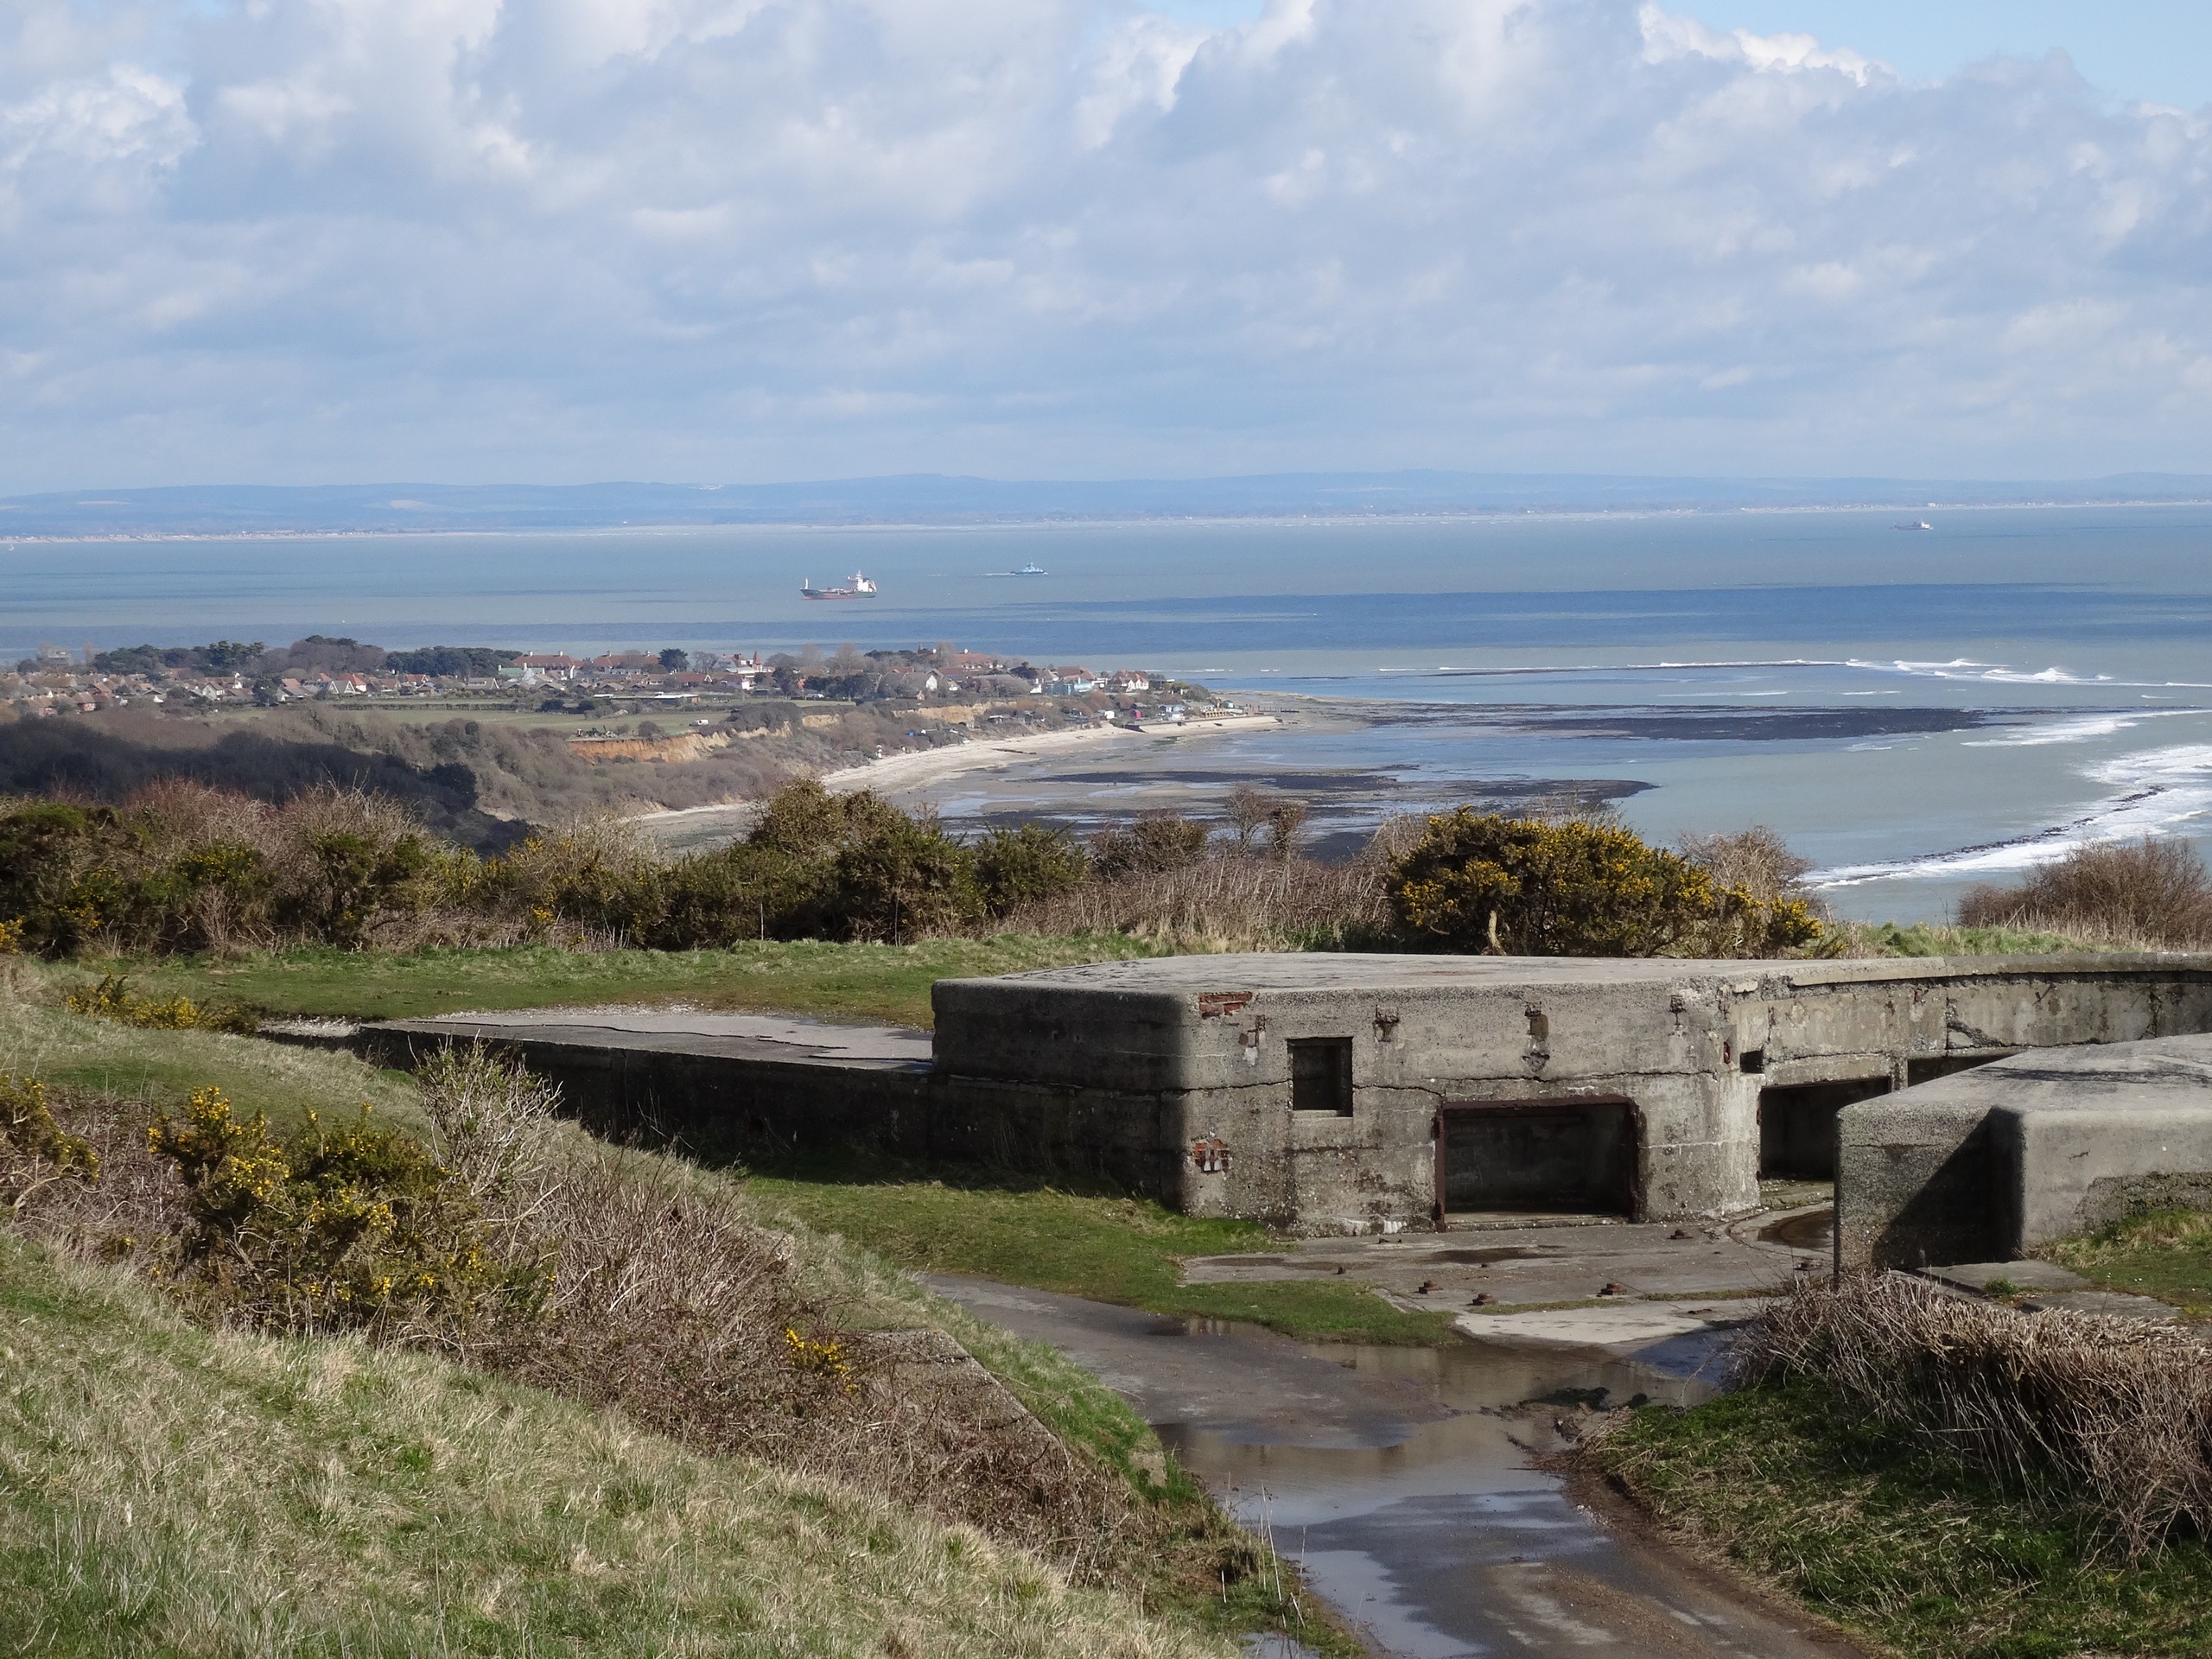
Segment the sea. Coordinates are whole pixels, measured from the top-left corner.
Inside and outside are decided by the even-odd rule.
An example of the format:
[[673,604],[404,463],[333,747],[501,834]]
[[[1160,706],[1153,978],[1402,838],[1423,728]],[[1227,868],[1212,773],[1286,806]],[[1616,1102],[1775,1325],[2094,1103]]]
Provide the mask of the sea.
[[[1164,798],[1200,810],[1239,779],[1273,784],[1313,801],[1317,845],[1344,848],[1386,813],[1567,796],[1611,800],[1640,833],[1659,839],[1765,823],[1791,842],[1840,913],[1869,919],[1941,920],[1974,883],[2007,879],[2082,842],[2154,835],[2212,840],[2212,505],[1261,519],[863,527],[628,527],[549,532],[0,542],[0,651],[344,635],[389,646],[473,642],[542,650],[874,648],[944,642],[1049,663],[1149,669],[1296,716],[1281,726],[1157,747],[1146,774],[1062,758],[947,784],[937,803],[956,822],[1021,814],[1091,822]],[[862,572],[880,585],[876,599],[808,603],[798,592]]]

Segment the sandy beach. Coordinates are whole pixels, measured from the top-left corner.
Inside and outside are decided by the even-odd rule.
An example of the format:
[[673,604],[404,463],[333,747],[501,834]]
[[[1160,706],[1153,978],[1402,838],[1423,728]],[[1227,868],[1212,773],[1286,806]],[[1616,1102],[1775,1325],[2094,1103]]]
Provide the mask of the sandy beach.
[[[1136,728],[1109,724],[969,741],[887,756],[822,775],[824,786],[839,794],[868,788],[896,799],[966,774],[1002,770],[1027,761],[1065,755],[1105,753],[1121,756],[1172,747],[1192,740],[1281,725],[1281,715],[1254,713],[1192,720],[1177,725],[1160,724]],[[632,822],[673,851],[690,850],[733,840],[748,828],[760,804],[747,800],[638,814]]]

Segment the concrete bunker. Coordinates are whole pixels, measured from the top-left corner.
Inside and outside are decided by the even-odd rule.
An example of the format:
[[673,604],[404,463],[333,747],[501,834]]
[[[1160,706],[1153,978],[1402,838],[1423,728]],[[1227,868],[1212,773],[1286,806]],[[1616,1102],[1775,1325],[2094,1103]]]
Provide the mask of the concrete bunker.
[[[1854,1144],[1916,1193],[1914,1214],[1941,1214],[1948,1191],[1986,1191],[1987,1133],[1852,1138],[1852,1116],[1881,1111],[1920,1078],[1929,1089],[1959,1090],[2007,1056],[2212,1031],[2212,957],[2174,955],[1788,962],[1558,959],[1288,953],[1139,960],[936,984],[934,1035],[807,1027],[741,1038],[694,1027],[709,1014],[639,1014],[632,1028],[561,1014],[473,1017],[465,1032],[517,1044],[595,1127],[680,1138],[712,1155],[858,1146],[1107,1177],[1194,1215],[1251,1217],[1309,1232],[1363,1232],[1444,1224],[1471,1210],[1569,1211],[1672,1221],[1729,1217],[1758,1206],[1761,1173],[1826,1174],[1831,1121],[1844,1123],[1839,1180],[1851,1184]],[[452,1022],[423,1020],[365,1030],[364,1049],[400,1058],[461,1033]]]
[[1950,1074],[2030,1049],[2212,1030],[2212,958],[2166,956],[1740,962],[1285,953],[1127,961],[937,985],[933,1083],[949,1113],[972,1122],[985,1102],[1001,1143],[1083,1151],[1188,1213],[1259,1218],[1306,1231],[1370,1231],[1443,1224],[1473,1211],[1571,1212],[1668,1220],[1725,1217],[1756,1208],[1761,1176],[1834,1176],[1838,1115],[1925,1077]]

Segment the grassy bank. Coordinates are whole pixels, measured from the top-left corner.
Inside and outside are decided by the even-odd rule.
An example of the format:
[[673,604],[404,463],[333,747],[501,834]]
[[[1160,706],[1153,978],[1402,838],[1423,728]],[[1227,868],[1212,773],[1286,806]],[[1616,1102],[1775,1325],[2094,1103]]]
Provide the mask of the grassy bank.
[[[986,1366],[1027,1408],[1065,1441],[1126,1479],[1142,1517],[1130,1541],[1140,1547],[1115,1569],[1111,1580],[1168,1624],[1145,1627],[1162,1637],[1158,1651],[1182,1650],[1176,1643],[1207,1631],[1231,1632],[1275,1628],[1287,1618],[1299,1623],[1308,1643],[1325,1653],[1348,1650],[1344,1637],[1295,1611],[1281,1592],[1287,1578],[1274,1574],[1252,1541],[1238,1530],[1169,1459],[1148,1426],[1094,1377],[1049,1346],[1021,1341],[941,1300],[888,1262],[847,1239],[813,1232],[793,1221],[785,1205],[776,1219],[788,1226],[791,1268],[805,1297],[842,1328],[860,1332],[931,1328],[949,1333]],[[222,1084],[243,1111],[267,1110],[279,1124],[296,1125],[310,1109],[334,1121],[342,1121],[365,1100],[373,1103],[378,1118],[419,1133],[425,1125],[422,1100],[410,1077],[378,1071],[346,1055],[282,1047],[251,1038],[199,1031],[149,1031],[75,1016],[46,1004],[14,996],[0,981],[0,1071],[39,1074],[55,1087],[78,1087],[174,1111],[181,1109],[188,1092],[212,1081]],[[648,1154],[632,1154],[642,1167],[639,1179],[660,1184],[669,1194],[755,1223],[766,1221],[760,1196],[728,1175]],[[680,1622],[658,1626],[664,1638],[657,1648],[642,1637],[640,1651],[861,1651],[847,1644],[844,1626],[833,1627],[812,1647],[797,1637],[766,1642],[756,1649],[716,1625],[697,1636],[684,1635]],[[150,1637],[141,1646],[73,1648],[63,1643],[56,1651],[145,1651],[149,1645],[165,1651],[259,1651],[263,1649],[230,1628],[234,1609],[209,1612],[213,1630],[229,1634],[198,1647],[169,1645]],[[35,1402],[48,1384],[21,1369],[25,1351],[43,1351],[49,1340],[6,1315],[22,1331],[21,1339],[0,1333],[0,1343],[10,1354],[12,1400]],[[150,1511],[125,1489],[104,1508],[82,1494],[70,1500],[94,1529],[90,1544],[68,1543],[62,1555],[106,1548],[118,1506],[136,1501],[142,1518]],[[329,1369],[418,1365],[420,1361],[378,1354],[352,1344],[325,1344],[343,1359],[315,1358],[312,1365]],[[324,1643],[333,1652],[424,1651],[404,1634],[378,1646],[361,1635],[371,1624],[343,1625],[344,1634]],[[470,1372],[452,1389],[472,1389],[494,1415],[510,1414],[507,1398],[517,1390]],[[956,1630],[909,1640],[907,1652],[1000,1651],[988,1644],[977,1646]],[[481,1568],[494,1578],[554,1570],[568,1555],[541,1551],[523,1560]],[[404,1530],[474,1526],[466,1519],[442,1519],[417,1509],[391,1521]],[[647,1597],[647,1590],[634,1585],[624,1589],[621,1573],[610,1566],[601,1576],[601,1591],[608,1599]],[[139,1294],[130,1280],[100,1281],[84,1281],[120,1306]],[[571,1620],[551,1631],[533,1625],[528,1645],[560,1652]],[[512,1501],[540,1503],[550,1512],[566,1513],[567,1488],[550,1489]],[[666,1453],[726,1471],[734,1465],[667,1446]],[[380,1548],[376,1535],[356,1529],[346,1535],[374,1556]],[[904,1513],[873,1496],[861,1492],[852,1499],[863,1509]],[[12,1471],[0,1484],[4,1490],[23,1466],[0,1446],[0,1467]],[[255,1543],[256,1560],[284,1558],[279,1545]],[[1051,1580],[1056,1568],[1025,1556],[1021,1572],[1040,1571]],[[302,1637],[284,1651],[321,1651],[322,1648]],[[738,1483],[788,1478],[756,1469]],[[514,1640],[514,1628],[503,1625],[506,1652],[526,1650]],[[557,1133],[580,1145],[587,1144],[582,1131],[563,1125]],[[372,1510],[387,1500],[365,1491],[359,1502]],[[1049,1645],[1024,1645],[1025,1639],[1014,1644],[1020,1651],[1057,1651]],[[154,1341],[143,1320],[130,1341]],[[295,1476],[277,1473],[302,1488],[313,1484],[307,1474]],[[1002,1620],[995,1628],[1011,1633],[1026,1627]],[[406,1556],[404,1571],[434,1557]],[[626,1652],[630,1649],[612,1643],[594,1651]],[[187,1331],[177,1340],[213,1341]],[[13,1535],[28,1537],[38,1530],[16,1525]],[[521,1595],[519,1586],[486,1593]],[[866,1630],[866,1617],[855,1614],[852,1628]],[[457,1567],[447,1577],[457,1582],[469,1577]],[[126,1565],[115,1570],[126,1578],[140,1570]],[[162,1332],[180,1330],[173,1321],[157,1325]],[[406,1628],[404,1611],[389,1614]],[[238,1467],[259,1467],[239,1455]],[[875,1651],[900,1652],[893,1642]],[[322,1454],[301,1452],[311,1464]],[[454,1651],[478,1651],[456,1642]],[[220,1477],[207,1472],[203,1480],[212,1484]],[[64,1277],[80,1270],[64,1266]],[[631,1436],[641,1444],[652,1436]],[[613,1560],[600,1549],[601,1562]]]
[[992,975],[1158,954],[1158,948],[1126,935],[1066,936],[1004,935],[984,939],[941,938],[900,945],[817,941],[746,943],[724,950],[575,951],[540,944],[499,948],[435,948],[385,954],[310,948],[222,959],[201,956],[124,960],[88,958],[39,970],[52,982],[74,984],[103,974],[128,972],[134,989],[149,995],[242,1002],[267,1014],[380,1019],[421,1017],[446,1013],[613,1003],[688,1003],[718,1008],[800,1013],[833,1020],[927,1027],[931,1023],[930,988],[938,978]]
[[1658,1518],[1826,1616],[1918,1659],[2026,1659],[2086,1654],[2178,1655],[2212,1651],[2212,1550],[2201,1537],[2183,1537],[2133,1565],[2124,1564],[2107,1532],[2063,1502],[2007,1489],[1958,1462],[1932,1455],[1871,1423],[1812,1382],[1745,1390],[1687,1412],[1649,1407],[1589,1453],[1593,1463]]
[[[200,1003],[236,1001],[269,1015],[392,1019],[460,1012],[620,1003],[686,1003],[716,1008],[799,1013],[833,1020],[927,1027],[931,1021],[930,987],[940,977],[978,976],[1165,954],[1168,947],[1126,932],[1006,934],[982,938],[944,938],[899,945],[815,941],[742,943],[726,949],[573,950],[550,945],[441,947],[383,952],[314,947],[219,957],[202,954],[131,958],[86,957],[65,963],[26,965],[53,985],[76,985],[107,974],[128,974],[135,991],[161,997],[185,995]],[[1854,943],[1867,954],[1903,957],[2037,953],[2089,948],[2065,936],[2009,929],[1853,925]]]
[[2166,1210],[2127,1217],[2089,1236],[2059,1241],[2041,1252],[2051,1260],[2082,1274],[2101,1288],[2150,1296],[2171,1304],[2191,1320],[2212,1319],[2212,1216],[2201,1211]]
[[978,1276],[1184,1317],[1247,1321],[1302,1338],[1428,1345],[1453,1341],[1448,1315],[1404,1313],[1363,1288],[1324,1282],[1180,1283],[1182,1258],[1270,1250],[1278,1242],[1256,1223],[1189,1217],[1147,1199],[994,1183],[974,1169],[880,1169],[873,1179],[847,1166],[758,1175],[748,1184],[765,1211],[790,1217],[810,1231],[838,1235],[906,1268]]
[[1074,1589],[1035,1559],[856,1492],[739,1461],[701,1457],[563,1401],[431,1359],[344,1341],[283,1340],[212,1333],[188,1326],[149,1289],[114,1270],[61,1262],[41,1249],[0,1236],[0,1296],[10,1383],[0,1407],[0,1646],[18,1654],[439,1654],[1178,1655],[1227,1650],[1186,1628],[1141,1616],[1127,1598]]

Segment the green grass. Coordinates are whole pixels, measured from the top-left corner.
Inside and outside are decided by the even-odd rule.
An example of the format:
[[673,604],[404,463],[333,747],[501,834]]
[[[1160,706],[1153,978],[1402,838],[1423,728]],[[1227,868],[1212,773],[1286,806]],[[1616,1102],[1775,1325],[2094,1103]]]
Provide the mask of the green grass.
[[974,1275],[1183,1317],[1249,1322],[1306,1339],[1434,1346],[1454,1340],[1449,1315],[1404,1313],[1363,1288],[1321,1281],[1180,1284],[1182,1257],[1268,1250],[1281,1243],[1254,1222],[1191,1218],[1141,1198],[995,1184],[974,1169],[880,1169],[874,1179],[849,1166],[791,1169],[754,1177],[749,1185],[765,1212],[788,1215],[815,1233],[835,1233],[907,1269]]
[[424,1357],[337,1341],[277,1340],[199,1331],[119,1271],[67,1263],[0,1235],[0,1650],[23,1655],[588,1655],[607,1659],[671,1655],[1226,1655],[1230,1648],[1179,1624],[1143,1617],[1127,1597],[1071,1588],[1040,1560],[858,1492],[747,1462],[703,1458],[578,1406]]
[[73,1015],[41,1001],[27,999],[0,982],[0,1071],[169,1108],[180,1107],[193,1089],[219,1084],[241,1112],[262,1111],[281,1128],[296,1124],[309,1109],[330,1116],[349,1114],[365,1103],[393,1121],[419,1129],[425,1122],[413,1081],[404,1072],[379,1071],[351,1056],[283,1046],[252,1038],[198,1030],[156,1031]]
[[2061,1504],[2029,1499],[1858,1421],[1814,1384],[1744,1390],[1686,1412],[1649,1407],[1588,1455],[1650,1510],[1824,1615],[1917,1659],[2062,1659],[2062,1656],[2201,1654],[2212,1650],[2212,1546],[2186,1538],[2130,1567],[2091,1526]]
[[1904,925],[1891,922],[1855,928],[1856,936],[1878,956],[1916,958],[1955,955],[2006,955],[2112,951],[2126,947],[2092,942],[2068,935],[2001,927],[1944,925],[1919,923]]
[[310,948],[226,959],[186,957],[132,961],[86,959],[40,970],[56,983],[72,984],[110,972],[127,972],[141,994],[244,1002],[268,1014],[394,1019],[448,1013],[600,1004],[685,1002],[720,1008],[804,1013],[833,1020],[927,1027],[932,1022],[929,988],[938,978],[985,976],[1158,954],[1160,949],[1122,934],[1063,938],[1009,934],[984,939],[944,938],[899,946],[811,941],[745,944],[722,950],[583,952],[537,945],[495,949],[435,948],[387,955]]
[[[441,948],[380,954],[313,948],[226,958],[198,956],[130,960],[93,958],[33,969],[54,983],[72,985],[106,973],[127,973],[141,995],[243,1002],[269,1015],[393,1020],[449,1013],[617,1003],[690,1003],[715,1008],[805,1014],[835,1020],[927,1027],[932,1023],[929,988],[939,978],[986,976],[1163,954],[1164,947],[1118,933],[1076,936],[1002,935],[983,939],[945,938],[897,946],[815,941],[747,943],[721,950],[588,952],[537,944],[496,949]],[[1994,954],[2082,949],[2061,936],[1891,924],[1865,931],[1868,943],[1889,955]]]
[[2050,1259],[2082,1275],[2100,1288],[2150,1296],[2173,1305],[2194,1320],[2212,1318],[2212,1215],[2193,1211],[2162,1210],[2127,1217],[2091,1236],[2059,1241],[2040,1252]]

